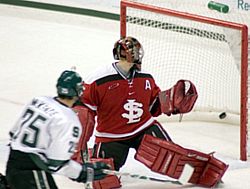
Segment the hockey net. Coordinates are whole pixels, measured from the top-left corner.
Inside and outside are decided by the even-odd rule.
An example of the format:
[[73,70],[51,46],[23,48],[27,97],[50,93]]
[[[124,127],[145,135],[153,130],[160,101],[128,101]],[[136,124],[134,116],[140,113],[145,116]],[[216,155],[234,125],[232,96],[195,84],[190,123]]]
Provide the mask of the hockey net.
[[[162,90],[170,88],[180,79],[187,79],[192,81],[196,85],[199,95],[197,102],[193,111],[183,117],[183,121],[188,120],[195,120],[224,122],[240,126],[240,160],[247,160],[248,99],[248,44],[248,30],[247,25],[250,25],[250,16],[246,13],[236,13],[232,10],[227,14],[221,13],[208,9],[203,0],[195,3],[189,3],[192,1],[184,1],[181,5],[174,0],[165,1],[157,0],[136,0],[133,1],[121,0],[121,36],[134,36],[142,43],[145,53],[143,60],[143,67],[151,73]],[[163,117],[169,121],[176,121],[179,117],[175,116],[167,117]]]

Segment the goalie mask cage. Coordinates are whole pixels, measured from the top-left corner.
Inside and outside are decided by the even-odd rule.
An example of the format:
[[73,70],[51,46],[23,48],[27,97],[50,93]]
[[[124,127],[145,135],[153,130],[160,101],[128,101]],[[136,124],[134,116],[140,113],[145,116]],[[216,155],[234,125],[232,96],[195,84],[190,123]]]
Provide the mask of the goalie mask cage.
[[[199,96],[192,112],[183,117],[184,120],[195,120],[226,122],[232,124],[240,125],[240,160],[247,160],[247,139],[248,109],[247,105],[248,101],[248,30],[247,25],[241,24],[231,21],[219,19],[171,9],[162,6],[163,1],[150,1],[156,3],[153,5],[145,4],[146,0],[140,2],[134,1],[122,0],[120,8],[120,18],[121,36],[132,36],[138,39],[143,46],[145,53],[143,60],[143,68],[151,72],[160,88],[163,90],[170,88],[180,79],[186,79],[190,80],[196,85]],[[219,116],[224,111],[227,115],[224,119],[220,119]],[[177,116],[166,117],[166,119],[175,119]],[[215,13],[219,15],[224,13]]]

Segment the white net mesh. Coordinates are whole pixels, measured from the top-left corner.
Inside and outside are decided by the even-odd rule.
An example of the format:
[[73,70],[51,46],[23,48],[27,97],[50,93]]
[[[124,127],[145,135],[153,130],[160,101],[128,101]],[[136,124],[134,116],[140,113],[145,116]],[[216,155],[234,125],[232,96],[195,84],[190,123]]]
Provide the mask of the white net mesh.
[[[233,39],[241,40],[240,32],[236,30],[228,29],[218,26],[198,22],[164,15],[136,9],[127,8],[127,36],[136,36],[143,45],[145,52],[145,56],[143,59],[143,67],[152,72],[158,84],[162,89],[166,89],[174,85],[177,80],[182,79],[188,79],[194,82],[198,89],[199,95],[195,111],[217,112],[226,112],[239,115],[240,107],[240,75],[237,65],[240,65],[240,59],[235,60],[231,52],[230,45],[230,35],[237,36]],[[239,50],[241,41],[236,41],[237,46]],[[237,56],[241,57],[238,53]]]
[[[232,29],[231,27],[215,25],[211,23],[202,22],[162,13],[127,7],[126,28],[126,36],[131,36],[135,37],[142,43],[145,53],[143,60],[143,68],[151,72],[160,88],[164,90],[171,87],[180,79],[186,79],[190,80],[196,85],[199,95],[198,99],[193,112],[184,116],[184,120],[196,119],[208,121],[225,122],[232,124],[240,125],[241,97],[241,70],[242,34],[240,29]],[[186,0],[181,2],[176,0],[160,1],[162,0],[133,0],[136,2],[183,12],[190,14],[195,14],[207,17],[246,25],[250,26],[250,13],[240,12],[231,8],[227,14],[211,10],[207,6],[207,1]],[[223,119],[218,118],[222,112],[226,112],[227,116]],[[167,120],[178,120],[178,117],[172,116]]]

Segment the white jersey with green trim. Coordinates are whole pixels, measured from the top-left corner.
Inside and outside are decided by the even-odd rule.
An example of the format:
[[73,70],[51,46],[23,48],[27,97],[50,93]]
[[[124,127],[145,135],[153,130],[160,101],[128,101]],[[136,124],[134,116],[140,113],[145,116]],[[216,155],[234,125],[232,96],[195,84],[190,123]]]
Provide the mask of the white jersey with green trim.
[[59,174],[64,175],[70,178],[77,178],[81,170],[81,165],[71,160],[70,159],[74,152],[82,132],[82,127],[77,115],[72,109],[61,103],[52,97],[41,96],[32,99],[31,102],[26,105],[21,115],[10,132],[12,136],[11,141],[11,148],[22,152],[32,154],[39,157],[37,164],[45,165],[49,171],[55,172]]

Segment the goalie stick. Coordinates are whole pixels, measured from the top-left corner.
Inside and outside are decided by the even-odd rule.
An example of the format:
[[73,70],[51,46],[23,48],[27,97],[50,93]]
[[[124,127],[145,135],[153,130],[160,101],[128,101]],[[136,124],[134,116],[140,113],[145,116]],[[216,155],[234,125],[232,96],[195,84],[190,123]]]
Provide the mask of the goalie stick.
[[[87,177],[85,185],[85,189],[93,189],[92,183],[94,179],[94,172],[93,168],[87,168]],[[89,158],[88,148],[87,148],[83,151],[82,149],[81,151],[81,155],[83,162],[90,162],[90,156]]]
[[179,185],[183,185],[187,184],[189,180],[193,173],[194,169],[193,167],[188,164],[185,164],[183,171],[179,179],[175,180],[173,180],[159,179],[142,175],[138,174],[134,174],[122,172],[120,172],[112,170],[106,170],[108,169],[103,170],[104,173],[112,175],[121,176],[127,176],[136,179],[152,181],[167,183],[170,183]]

